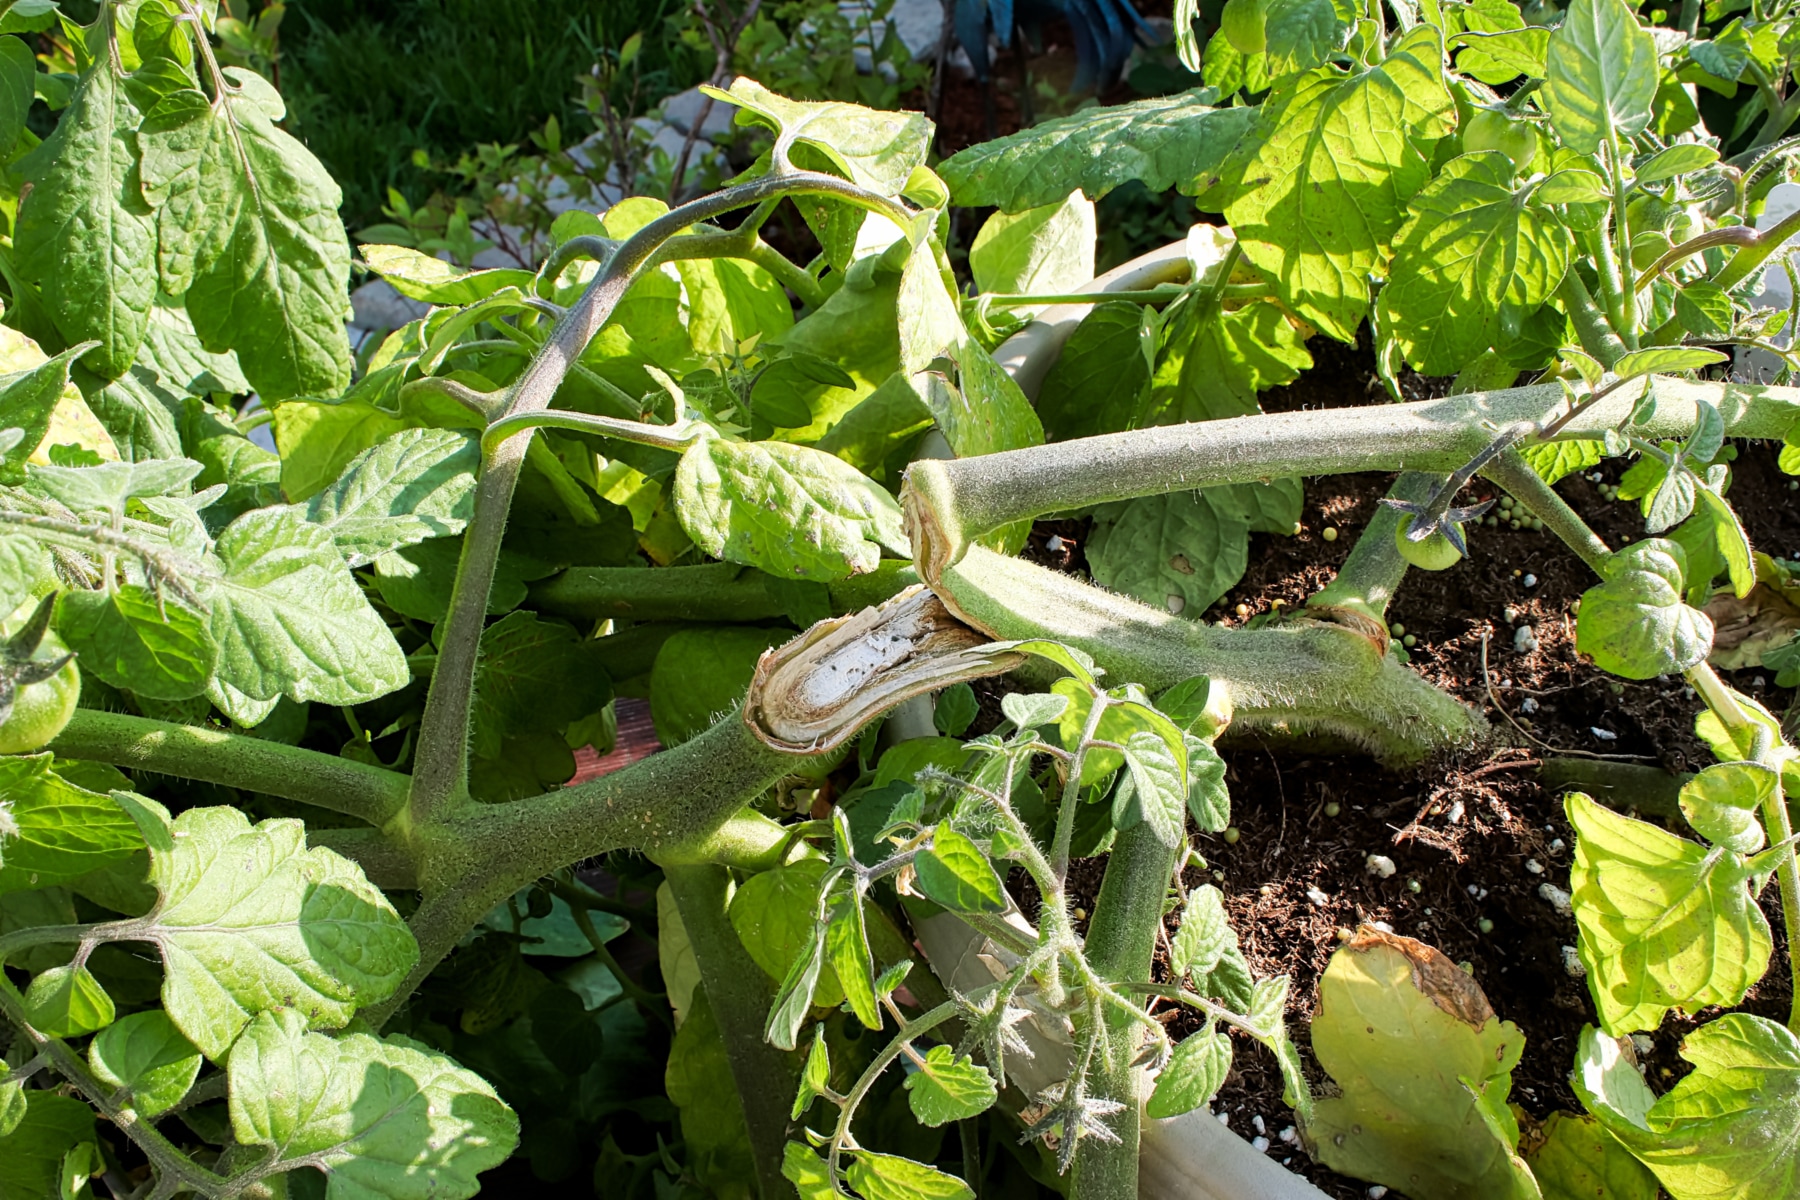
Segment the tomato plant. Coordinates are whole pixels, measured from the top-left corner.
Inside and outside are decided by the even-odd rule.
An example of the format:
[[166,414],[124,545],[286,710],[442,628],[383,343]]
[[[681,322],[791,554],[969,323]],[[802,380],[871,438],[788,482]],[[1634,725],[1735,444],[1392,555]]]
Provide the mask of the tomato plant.
[[[589,1171],[602,1195],[966,1197],[985,1176],[1038,1181],[1082,1199],[1137,1196],[1144,1120],[1200,1111],[1227,1075],[1237,1032],[1277,1066],[1305,1149],[1335,1169],[1422,1196],[1576,1194],[1598,1173],[1623,1194],[1791,1196],[1799,1024],[1728,1012],[1691,1034],[1692,1072],[1659,1097],[1632,1066],[1627,1035],[1743,998],[1776,959],[1758,895],[1775,880],[1789,947],[1800,941],[1800,875],[1787,793],[1800,760],[1774,719],[1708,665],[1714,581],[1745,596],[1765,569],[1731,505],[1730,439],[1800,436],[1800,389],[1693,378],[1740,344],[1792,361],[1749,293],[1800,220],[1747,224],[1788,163],[1784,14],[1652,32],[1621,0],[1577,0],[1552,29],[1503,4],[1230,2],[1197,91],[1064,117],[931,165],[924,116],[782,97],[743,77],[716,95],[768,148],[733,184],[674,209],[645,197],[559,217],[537,267],[466,272],[401,246],[362,245],[359,261],[431,310],[353,361],[342,322],[351,257],[332,180],[292,135],[269,82],[218,60],[203,0],[105,0],[85,27],[42,0],[0,7],[0,146],[11,166],[0,436],[0,611],[30,613],[0,665],[17,706],[46,686],[56,712],[0,762],[1,1188],[8,1194],[469,1196],[516,1154],[552,1183]],[[1575,795],[1569,900],[1596,1017],[1573,1062],[1581,1104],[1525,1147],[1507,1100],[1523,1039],[1441,953],[1371,928],[1349,939],[1323,980],[1310,1041],[1337,1094],[1315,1097],[1286,1024],[1289,979],[1255,976],[1215,888],[1182,883],[1199,831],[1230,826],[1221,737],[1350,746],[1392,765],[1490,741],[1486,719],[1409,668],[1386,619],[1409,565],[1465,552],[1496,487],[1595,572],[1577,621],[1581,651],[1624,679],[1682,675],[1702,702],[1696,731],[1720,759],[1681,787],[1679,833]],[[1295,614],[1238,626],[1197,620],[1243,573],[1248,534],[1292,532],[1306,477],[1374,469],[1397,478],[1336,577]],[[1183,189],[1230,224],[1198,226],[1129,288],[1094,291],[1095,199],[1128,182]],[[1443,398],[1265,415],[1257,396],[1310,366],[1309,333],[1351,341],[1366,324],[1397,402],[1402,369],[1457,378]],[[1551,486],[1606,459],[1627,459],[1646,537],[1609,547]],[[1030,400],[993,348],[1053,304],[1090,306]],[[1091,517],[1090,582],[1018,556],[1033,519],[1081,509]],[[622,697],[647,698],[662,752],[576,783],[575,749],[611,749]],[[1725,144],[1702,129],[1688,84],[1743,80],[1757,96]],[[945,253],[951,204],[988,207],[964,292]],[[787,205],[822,247],[800,265],[762,236]],[[624,962],[625,930],[653,936],[661,993]],[[1177,1043],[1149,1000],[1193,1009],[1202,1027]],[[250,440],[252,391],[271,412],[275,453]],[[1091,913],[1070,864],[1106,856]],[[999,714],[983,713],[968,682],[1004,674]],[[42,142],[23,119],[38,95],[58,116]]]

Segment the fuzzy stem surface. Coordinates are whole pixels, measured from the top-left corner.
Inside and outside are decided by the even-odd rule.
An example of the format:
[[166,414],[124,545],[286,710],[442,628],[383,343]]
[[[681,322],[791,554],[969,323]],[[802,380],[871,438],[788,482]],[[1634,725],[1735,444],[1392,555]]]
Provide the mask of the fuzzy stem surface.
[[340,757],[244,735],[89,709],[77,709],[49,749],[59,755],[214,783],[301,802],[384,826],[405,808],[409,781],[407,776]]

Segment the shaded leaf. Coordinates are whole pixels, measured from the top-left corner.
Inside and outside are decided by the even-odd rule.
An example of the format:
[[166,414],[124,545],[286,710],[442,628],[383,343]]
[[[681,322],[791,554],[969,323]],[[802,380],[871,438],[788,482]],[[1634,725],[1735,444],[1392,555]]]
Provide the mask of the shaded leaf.
[[154,593],[135,585],[124,585],[110,593],[67,590],[58,599],[56,631],[78,656],[83,671],[109,684],[151,699],[177,701],[203,694],[214,670],[218,649],[204,617],[169,599],[159,605]]
[[1552,1114],[1545,1126],[1544,1140],[1525,1157],[1542,1190],[1544,1200],[1656,1200],[1658,1192],[1654,1175],[1592,1117],[1579,1117],[1560,1112]]
[[155,1117],[180,1101],[194,1084],[203,1060],[197,1048],[177,1030],[164,1012],[154,1009],[126,1016],[109,1026],[88,1046],[88,1061],[97,1076],[111,1087],[131,1090],[131,1105],[141,1117]]
[[335,482],[312,496],[305,509],[308,519],[330,531],[346,561],[353,567],[365,565],[385,553],[426,540],[461,533],[473,511],[475,483],[481,455],[475,437],[460,431],[440,429],[407,429],[388,437],[354,457]]
[[85,1035],[110,1025],[115,1018],[115,1007],[112,999],[85,964],[52,967],[35,977],[24,996],[25,1015],[30,1024],[45,1036],[63,1038]]
[[61,778],[52,768],[52,756],[48,753],[26,756],[0,756],[0,797],[4,797],[11,831],[0,843],[0,893],[59,886],[126,860],[143,849],[144,839],[130,818],[109,795],[89,791]]
[[845,1173],[850,1185],[868,1200],[973,1200],[974,1193],[963,1181],[920,1163],[896,1156],[859,1152]]
[[324,1171],[326,1200],[462,1200],[480,1190],[476,1175],[502,1163],[518,1144],[518,1120],[486,1081],[421,1043],[397,1035],[382,1039],[360,1033],[331,1038],[308,1032],[306,1018],[289,1008],[261,1014],[233,1048],[227,1065],[230,1081],[229,1109],[233,1134],[244,1145],[269,1147],[277,1160]]

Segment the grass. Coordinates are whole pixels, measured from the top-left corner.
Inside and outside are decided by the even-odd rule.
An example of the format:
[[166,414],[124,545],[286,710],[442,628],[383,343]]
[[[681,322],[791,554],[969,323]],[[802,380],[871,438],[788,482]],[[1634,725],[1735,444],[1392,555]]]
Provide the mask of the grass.
[[291,0],[281,31],[280,86],[290,108],[289,128],[313,150],[345,189],[344,219],[353,227],[378,221],[390,186],[418,205],[448,180],[415,164],[416,150],[437,161],[452,161],[481,142],[520,143],[555,115],[568,142],[586,135],[593,123],[581,103],[578,79],[634,32],[645,32],[641,58],[645,104],[697,81],[711,64],[698,62],[663,28],[682,0]]

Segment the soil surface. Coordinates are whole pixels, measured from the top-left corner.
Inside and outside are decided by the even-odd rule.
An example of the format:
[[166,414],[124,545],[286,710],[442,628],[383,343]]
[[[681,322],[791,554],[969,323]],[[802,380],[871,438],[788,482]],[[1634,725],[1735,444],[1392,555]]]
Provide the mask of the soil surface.
[[[1559,1109],[1581,1111],[1567,1081],[1581,1029],[1595,1019],[1586,984],[1567,968],[1576,925],[1539,894],[1545,882],[1567,891],[1572,843],[1559,792],[1538,781],[1539,762],[1573,755],[1694,772],[1712,760],[1692,730],[1702,706],[1679,678],[1633,683],[1606,675],[1575,652],[1573,604],[1595,581],[1589,569],[1549,533],[1501,527],[1472,534],[1472,557],[1443,572],[1410,571],[1389,616],[1417,640],[1410,658],[1426,678],[1482,710],[1496,731],[1488,748],[1405,772],[1384,772],[1365,759],[1302,754],[1252,743],[1223,747],[1238,839],[1201,835],[1196,843],[1210,870],[1190,869],[1184,882],[1220,887],[1242,946],[1257,975],[1288,974],[1290,1026],[1318,1091],[1332,1088],[1310,1052],[1309,1021],[1331,952],[1360,924],[1377,922],[1434,946],[1471,970],[1497,1013],[1527,1036],[1511,1100],[1538,1121]],[[1296,536],[1252,535],[1249,567],[1241,583],[1205,616],[1231,624],[1300,604],[1334,576],[1393,478],[1382,473],[1306,479],[1302,529]],[[1266,1131],[1272,1155],[1334,1197],[1365,1197],[1370,1185],[1319,1167],[1280,1134],[1294,1123],[1272,1055],[1239,1036],[1234,1068],[1213,1105],[1246,1140]],[[1730,496],[1756,548],[1781,558],[1800,552],[1800,505],[1777,467],[1775,443],[1740,443]],[[1318,338],[1311,345],[1317,365],[1292,386],[1263,394],[1265,412],[1383,402],[1368,352]],[[1645,536],[1636,502],[1608,502],[1585,474],[1561,480],[1556,489],[1612,547]],[[1767,977],[1749,993],[1742,1010],[1785,1021],[1791,979],[1774,883],[1761,897],[1777,946]],[[1686,1033],[1724,1010],[1670,1015],[1641,1058],[1657,1091],[1664,1091],[1690,1069],[1676,1051]],[[1048,565],[1082,572],[1083,521],[1041,523],[1026,554]],[[1781,715],[1795,696],[1772,685],[1772,671],[1724,672],[1729,683]],[[1071,872],[1085,908],[1098,891],[1103,863]],[[1401,381],[1409,400],[1445,393],[1448,381],[1413,377]],[[1371,853],[1390,857],[1398,871],[1384,880],[1365,867]],[[1185,1011],[1168,1022],[1173,1035],[1190,1033],[1200,1022]],[[1515,649],[1516,628],[1531,627],[1536,649]],[[1495,486],[1478,478],[1464,497],[1496,496]],[[1605,483],[1618,483],[1618,463],[1598,469]]]

